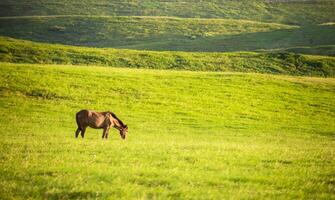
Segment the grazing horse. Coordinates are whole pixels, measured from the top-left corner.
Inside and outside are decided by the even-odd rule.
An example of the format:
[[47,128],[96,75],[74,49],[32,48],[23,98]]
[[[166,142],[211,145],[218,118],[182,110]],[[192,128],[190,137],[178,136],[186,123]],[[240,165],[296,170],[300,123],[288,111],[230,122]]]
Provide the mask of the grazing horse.
[[77,138],[80,132],[83,139],[87,127],[89,126],[89,127],[97,129],[104,129],[103,132],[102,138],[103,138],[107,139],[108,137],[109,131],[111,127],[113,127],[119,130],[121,138],[125,139],[128,132],[128,127],[113,113],[108,111],[104,112],[99,112],[88,110],[82,110],[77,113],[76,114],[76,120],[78,127],[76,131],[75,136]]

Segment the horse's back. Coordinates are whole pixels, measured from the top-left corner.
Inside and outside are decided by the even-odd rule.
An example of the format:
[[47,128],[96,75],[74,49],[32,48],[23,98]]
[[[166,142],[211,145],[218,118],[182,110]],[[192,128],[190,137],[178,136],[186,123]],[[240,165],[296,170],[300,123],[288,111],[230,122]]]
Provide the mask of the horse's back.
[[91,111],[84,109],[82,110],[81,110],[75,114],[77,115],[75,116],[82,116],[86,115]]
[[87,109],[79,111],[76,115],[76,118],[78,125],[89,126],[93,128],[101,128],[105,119],[105,116],[106,112],[98,112],[90,110],[85,110]]

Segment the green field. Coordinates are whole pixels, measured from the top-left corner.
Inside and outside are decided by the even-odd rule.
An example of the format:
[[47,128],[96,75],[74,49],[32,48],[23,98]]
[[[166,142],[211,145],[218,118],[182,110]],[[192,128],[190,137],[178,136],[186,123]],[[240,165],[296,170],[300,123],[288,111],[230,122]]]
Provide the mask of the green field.
[[0,3],[0,16],[26,16],[65,15],[87,15],[124,16],[167,16],[189,18],[208,18],[241,19],[256,21],[272,22],[303,25],[324,23],[325,22],[335,22],[335,17],[334,13],[335,5],[335,0],[296,0],[284,2],[279,2],[275,0],[213,0],[209,1],[189,0],[169,0],[165,1],[145,0],[126,0],[122,1],[114,0],[83,0],[79,1],[67,0],[43,0],[43,4],[41,1],[17,0],[2,0]]
[[169,52],[139,51],[132,50],[91,48],[46,44],[14,39],[0,36],[0,61],[4,62],[21,63],[59,64],[84,65],[96,65],[117,67],[138,68],[187,70],[198,71],[224,71],[247,72],[299,75],[333,77],[335,76],[335,57],[304,55],[283,52],[271,53],[240,52],[228,53],[213,53]]
[[65,0],[46,0],[41,3],[37,1],[32,2],[24,0],[15,1],[11,0],[0,1],[0,35],[14,38],[48,43],[81,46],[163,51],[212,52],[238,52],[242,51],[263,52],[288,52],[317,55],[335,56],[335,13],[335,0],[305,1],[301,0],[284,2],[259,0],[241,1],[204,1],[186,0],[164,1],[142,0],[129,0],[120,2],[113,0],[106,1],[86,0],[80,2]]
[[[0,0],[0,199],[115,199],[119,200],[142,199],[195,199],[335,199],[335,0],[166,0],[162,1],[146,0],[42,0]],[[102,140],[102,130],[88,129],[84,138],[75,138],[76,123],[75,114],[82,109],[113,112],[130,128],[127,140],[122,140],[117,129],[111,129],[108,140]]]
[[[290,51],[290,48],[295,48],[294,52],[300,52],[309,54],[330,55],[335,56],[335,27],[334,23],[303,26],[296,26],[274,23],[268,23],[243,20],[221,19],[206,19],[163,17],[123,17],[101,16],[37,16],[33,17],[4,17],[0,18],[0,35],[41,42],[55,43],[80,46],[107,47],[147,50],[203,52],[265,51],[283,50]],[[307,51],[299,50],[308,48],[313,50]],[[326,49],[321,47],[327,45]]]
[[[311,199],[334,199],[334,154],[335,118],[334,99],[335,83],[334,78],[313,78],[258,74],[204,72],[169,71],[73,66],[18,64],[0,63],[0,120],[1,124],[0,157],[0,193],[2,199],[83,199],[87,198],[140,199],[262,199],[290,199],[294,198]],[[101,141],[101,130],[88,129],[86,139],[74,139],[74,132],[76,128],[74,113],[83,108],[89,108],[99,110],[112,110],[130,127],[129,136],[126,141],[122,141],[116,130],[111,132],[109,141]]]

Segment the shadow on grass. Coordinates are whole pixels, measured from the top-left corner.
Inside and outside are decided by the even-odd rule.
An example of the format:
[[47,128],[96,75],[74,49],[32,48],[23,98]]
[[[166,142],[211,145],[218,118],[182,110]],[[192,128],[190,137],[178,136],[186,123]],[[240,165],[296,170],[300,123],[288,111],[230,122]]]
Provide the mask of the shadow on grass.
[[[280,48],[294,48],[292,51],[299,53],[299,51],[325,55],[334,53],[333,47],[324,48],[302,49],[298,47],[315,47],[321,45],[335,45],[335,39],[334,35],[335,29],[335,25],[310,25],[292,29],[281,29],[265,32],[261,32],[243,33],[235,35],[228,35],[206,36],[206,32],[202,33],[198,33],[199,35],[192,37],[187,36],[183,33],[177,34],[152,34],[144,37],[141,34],[133,36],[130,40],[128,34],[122,34],[115,32],[108,32],[109,37],[102,39],[96,39],[100,37],[97,32],[97,29],[106,27],[100,23],[87,19],[83,21],[79,18],[59,19],[47,20],[42,22],[38,22],[34,19],[27,20],[17,19],[4,19],[0,20],[0,35],[39,42],[54,43],[79,46],[103,47],[124,48],[144,50],[174,50],[197,52],[247,51],[264,50],[268,50]],[[94,57],[88,55],[88,59],[94,60]],[[196,32],[194,29],[189,32]],[[86,23],[91,23],[90,26]],[[0,51],[6,51],[5,49]]]
[[320,136],[329,138],[335,140],[335,132],[327,131],[318,131],[314,133]]
[[62,191],[60,192],[52,193],[48,193],[45,195],[45,199],[91,199],[97,197],[95,192],[81,191]]
[[262,163],[273,164],[273,163],[284,164],[292,164],[293,162],[292,161],[282,160],[262,160]]
[[[334,55],[334,47],[329,45],[335,45],[335,37],[332,36],[335,31],[335,26],[314,26],[308,26],[295,29],[284,29],[265,32],[245,33],[237,35],[223,35],[211,37],[200,37],[194,40],[188,40],[190,39],[180,37],[162,41],[156,41],[134,44],[123,46],[120,48],[126,48],[142,50],[175,50],[193,52],[220,52],[249,51],[271,50],[276,49],[281,49],[294,52],[295,53],[300,53],[322,55]],[[321,45],[328,45],[327,48],[320,48]]]

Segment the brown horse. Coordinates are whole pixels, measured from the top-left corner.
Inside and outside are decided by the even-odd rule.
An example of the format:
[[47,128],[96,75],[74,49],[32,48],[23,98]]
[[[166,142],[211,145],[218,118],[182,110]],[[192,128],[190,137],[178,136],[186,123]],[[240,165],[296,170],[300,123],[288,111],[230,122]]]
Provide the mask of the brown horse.
[[76,131],[75,136],[77,138],[80,132],[83,139],[87,127],[89,126],[89,127],[97,129],[104,129],[103,132],[102,138],[108,138],[109,131],[111,127],[113,127],[119,130],[121,138],[125,139],[128,132],[128,127],[113,113],[108,111],[106,112],[99,112],[88,110],[82,110],[77,113],[76,114],[76,120],[78,127]]

